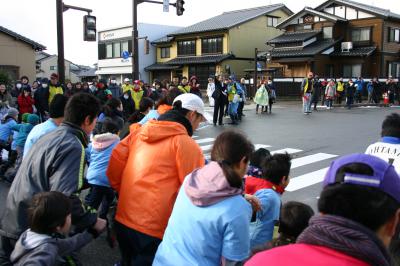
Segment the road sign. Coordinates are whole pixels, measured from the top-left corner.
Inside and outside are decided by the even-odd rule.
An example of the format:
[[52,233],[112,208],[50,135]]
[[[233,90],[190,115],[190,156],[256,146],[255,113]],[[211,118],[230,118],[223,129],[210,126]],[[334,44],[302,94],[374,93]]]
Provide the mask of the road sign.
[[163,0],[163,12],[169,12],[169,0]]
[[123,51],[122,54],[123,59],[128,59],[130,55],[128,51]]

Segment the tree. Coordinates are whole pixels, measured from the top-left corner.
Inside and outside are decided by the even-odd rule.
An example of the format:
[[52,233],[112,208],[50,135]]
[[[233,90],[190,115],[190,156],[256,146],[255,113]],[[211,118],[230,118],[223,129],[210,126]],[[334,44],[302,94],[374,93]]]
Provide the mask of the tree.
[[0,84],[5,84],[7,86],[11,85],[11,79],[7,73],[3,71],[0,70]]

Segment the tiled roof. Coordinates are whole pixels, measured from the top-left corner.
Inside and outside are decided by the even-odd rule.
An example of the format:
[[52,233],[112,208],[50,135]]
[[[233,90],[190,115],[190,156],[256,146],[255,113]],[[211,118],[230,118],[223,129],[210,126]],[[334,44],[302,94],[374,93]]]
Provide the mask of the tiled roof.
[[280,48],[278,49],[276,48],[271,51],[271,55],[273,58],[290,57],[296,57],[313,56],[320,53],[336,44],[339,40],[328,39],[326,40],[317,41],[305,47],[298,49],[294,49]]
[[268,41],[267,40],[267,44],[285,43],[296,42],[302,42],[307,40],[321,33],[321,31],[310,31],[306,32],[287,32],[275,38]]
[[165,36],[161,38],[153,41],[152,40],[151,44],[157,44],[168,43],[173,40],[173,37]]
[[288,14],[292,14],[292,11],[287,8],[284,4],[275,4],[273,5],[265,6],[233,11],[222,13],[222,14],[200,22],[171,33],[169,36],[180,35],[194,33],[212,31],[228,29],[246,22],[258,17],[282,8],[285,9]]
[[314,9],[321,10],[322,10],[326,7],[334,3],[342,4],[347,6],[351,6],[358,9],[362,10],[366,12],[370,12],[387,18],[391,18],[400,19],[400,14],[392,13],[389,9],[385,9],[378,7],[350,0],[330,0],[325,2]]
[[328,20],[336,22],[337,21],[347,21],[347,20],[341,17],[323,12],[318,11],[309,7],[305,7],[304,9],[295,14],[294,14],[287,18],[276,26],[277,28],[281,28],[280,29],[285,27],[288,26],[293,19],[297,19],[302,17],[306,14],[313,14],[313,15],[321,17]]
[[235,56],[231,55],[233,54],[222,54],[220,55],[212,55],[198,56],[178,57],[166,62],[166,64],[175,65],[181,65],[196,64],[217,63]]
[[331,56],[338,56],[349,57],[364,56],[368,56],[372,54],[376,49],[376,47],[357,47],[359,48],[354,48],[347,52],[346,51],[342,52],[341,50],[336,51],[331,54]]
[[45,50],[46,48],[45,46],[34,41],[17,33],[10,30],[1,26],[0,27],[0,32],[2,32],[8,35],[13,37],[18,40],[20,40],[32,46],[33,49],[38,51],[41,50]]
[[96,73],[96,69],[95,68],[91,68],[87,70],[82,70],[77,73],[77,76],[80,77],[91,77],[96,76],[95,71]]
[[166,70],[177,69],[181,67],[179,66],[171,65],[163,63],[156,63],[151,65],[147,67],[145,67],[146,72],[147,71],[162,70]]

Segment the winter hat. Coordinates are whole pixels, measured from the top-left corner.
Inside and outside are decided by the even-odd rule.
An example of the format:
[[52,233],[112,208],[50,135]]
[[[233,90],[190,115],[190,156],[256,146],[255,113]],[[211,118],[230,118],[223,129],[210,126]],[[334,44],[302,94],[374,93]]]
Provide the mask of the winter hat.
[[178,96],[174,99],[173,104],[178,101],[181,101],[183,110],[184,109],[188,109],[186,110],[194,111],[203,116],[203,120],[206,121],[204,108],[204,104],[200,97],[194,94],[190,93],[186,93]]
[[49,114],[51,118],[60,118],[64,116],[64,110],[68,100],[68,97],[65,96],[61,94],[56,94],[50,104],[49,109]]
[[32,125],[35,125],[39,123],[39,116],[35,114],[29,114],[27,120],[28,123]]
[[11,117],[14,117],[18,115],[19,113],[19,112],[16,108],[12,108],[12,107],[8,109],[8,111],[7,115]]
[[24,113],[23,115],[22,113],[21,120],[23,123],[28,123],[28,117],[30,113]]
[[[392,165],[381,159],[375,156],[364,154],[352,154],[350,155],[344,156],[332,162],[324,179],[324,187],[334,184],[340,183],[345,184],[351,184],[372,187],[376,188],[389,195],[399,203],[400,203],[400,178]],[[369,175],[349,173],[345,173],[343,180],[336,180],[336,174],[340,168],[351,163],[358,163],[367,165],[373,169],[373,175]]]
[[59,79],[59,77],[57,73],[52,73],[50,77],[50,79]]
[[30,86],[27,86],[23,87],[23,89],[24,93],[25,91],[30,92],[31,92],[31,90]]

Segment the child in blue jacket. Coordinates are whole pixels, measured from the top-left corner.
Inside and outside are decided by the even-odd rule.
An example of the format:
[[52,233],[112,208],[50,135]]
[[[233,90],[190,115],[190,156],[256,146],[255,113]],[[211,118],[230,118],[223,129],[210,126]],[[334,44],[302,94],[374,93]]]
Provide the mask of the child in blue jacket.
[[12,128],[13,126],[17,124],[17,120],[18,116],[19,113],[17,109],[13,108],[9,108],[6,115],[2,121],[1,119],[0,128],[0,163],[2,163],[2,153],[3,149],[5,149],[10,152],[10,146],[13,133]]

